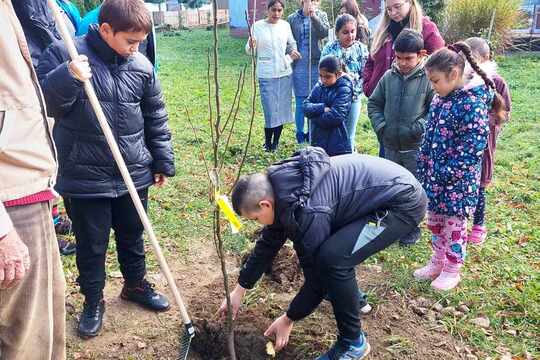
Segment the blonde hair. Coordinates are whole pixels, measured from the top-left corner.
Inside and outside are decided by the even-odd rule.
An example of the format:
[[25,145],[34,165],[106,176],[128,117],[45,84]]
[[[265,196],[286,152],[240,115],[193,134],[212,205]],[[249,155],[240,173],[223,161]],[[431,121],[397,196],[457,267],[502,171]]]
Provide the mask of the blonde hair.
[[[383,10],[383,15],[375,32],[370,53],[375,54],[381,49],[389,34],[389,25],[391,20],[385,7]],[[409,27],[417,32],[422,33],[423,27],[423,11],[421,6],[418,0],[405,0],[405,2],[409,2],[411,6],[409,16]],[[387,0],[383,2],[386,4]]]

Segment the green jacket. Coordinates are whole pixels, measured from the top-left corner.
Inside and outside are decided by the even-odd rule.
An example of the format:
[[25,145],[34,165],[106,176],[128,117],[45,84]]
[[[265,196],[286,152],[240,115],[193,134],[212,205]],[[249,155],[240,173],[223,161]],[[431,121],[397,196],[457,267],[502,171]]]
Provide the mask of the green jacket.
[[408,74],[404,76],[399,71],[395,63],[383,76],[368,101],[368,116],[380,142],[387,148],[398,151],[416,150],[420,147],[425,131],[425,122],[434,93],[424,68],[424,62],[422,62]]

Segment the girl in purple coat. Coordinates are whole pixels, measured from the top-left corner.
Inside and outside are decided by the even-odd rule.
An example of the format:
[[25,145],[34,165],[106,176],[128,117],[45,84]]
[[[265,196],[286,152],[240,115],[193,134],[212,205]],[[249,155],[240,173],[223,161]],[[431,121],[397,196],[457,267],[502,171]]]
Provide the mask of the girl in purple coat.
[[[490,131],[488,139],[488,143],[483,157],[479,191],[477,204],[473,219],[473,225],[467,241],[473,244],[480,245],[486,240],[487,234],[487,229],[484,223],[485,217],[485,208],[486,204],[485,191],[491,182],[493,174],[497,138],[501,130],[501,125],[494,114],[490,113],[489,118],[489,123]],[[511,109],[511,101],[509,88],[506,82],[497,72],[497,66],[495,62],[491,60],[491,53],[489,45],[486,40],[478,37],[472,37],[465,41],[471,48],[472,53],[475,59],[479,64],[488,74],[495,84],[495,89],[503,98],[508,117],[504,120],[509,120],[509,116]]]
[[[414,272],[415,278],[421,280],[432,279],[432,287],[439,290],[448,290],[454,288],[460,281],[460,269],[464,262],[466,254],[467,232],[467,221],[474,213],[477,204],[482,158],[487,145],[489,132],[489,113],[491,109],[499,122],[506,117],[502,98],[495,91],[495,84],[478,65],[472,56],[470,46],[461,42],[436,51],[426,63],[427,74],[437,95],[432,102],[425,135],[418,161],[418,178],[425,190],[428,197],[428,212],[427,225],[432,233],[432,256],[428,264]],[[473,70],[484,80],[484,84],[465,89],[465,59]]]

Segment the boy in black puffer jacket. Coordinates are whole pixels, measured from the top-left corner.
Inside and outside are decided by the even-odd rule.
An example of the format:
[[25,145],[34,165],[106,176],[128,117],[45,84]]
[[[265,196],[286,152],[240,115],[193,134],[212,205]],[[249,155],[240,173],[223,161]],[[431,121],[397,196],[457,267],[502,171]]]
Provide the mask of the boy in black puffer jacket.
[[[236,212],[248,219],[257,221],[265,226],[250,256],[241,269],[237,285],[231,293],[232,315],[236,316],[246,289],[251,289],[265,271],[287,239],[291,239],[303,270],[305,282],[285,312],[267,330],[264,336],[275,336],[277,351],[286,345],[294,322],[312,314],[327,293],[333,306],[339,332],[337,344],[319,359],[362,359],[369,351],[369,346],[360,328],[358,289],[355,274],[355,266],[374,254],[388,247],[404,233],[411,231],[425,216],[427,198],[420,184],[409,171],[390,161],[366,155],[352,154],[330,157],[320,148],[307,147],[291,158],[269,167],[265,174],[254,174],[242,177],[235,185],[232,192],[232,203]],[[225,299],[219,310],[223,316],[227,311]]]
[[353,92],[352,83],[351,79],[343,73],[343,67],[339,59],[332,55],[328,55],[322,59],[319,64],[319,69],[320,81],[316,84],[308,98],[304,101],[303,108],[305,116],[311,120],[311,145],[323,148],[330,156],[352,153],[350,141],[345,124],[350,111]]
[[137,51],[140,42],[144,40],[152,27],[151,18],[142,0],[106,0],[102,6],[98,25],[93,25],[87,35],[76,39],[76,46],[80,56],[71,62],[64,44],[54,42],[39,60],[38,73],[48,107],[49,115],[55,118],[54,137],[58,152],[59,171],[56,189],[67,201],[67,211],[73,222],[73,229],[77,242],[76,260],[79,273],[78,282],[85,297],[84,309],[79,322],[79,335],[84,338],[96,336],[101,328],[104,309],[103,290],[105,283],[105,259],[111,227],[115,232],[119,264],[125,282],[121,297],[157,311],[168,310],[168,300],[153,290],[153,285],[145,280],[145,255],[143,239],[143,227],[83,87],[83,81],[91,79],[129,171],[145,208],[148,200],[148,188],[154,184],[161,186],[175,173],[171,136],[167,123],[168,119],[159,82],[155,76],[152,64]]

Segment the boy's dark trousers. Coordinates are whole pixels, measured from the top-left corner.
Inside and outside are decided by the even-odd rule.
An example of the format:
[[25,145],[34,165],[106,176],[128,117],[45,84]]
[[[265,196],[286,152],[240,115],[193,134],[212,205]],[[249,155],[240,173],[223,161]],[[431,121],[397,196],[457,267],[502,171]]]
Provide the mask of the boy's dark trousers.
[[[412,173],[416,178],[417,174],[417,161],[419,150],[399,151],[387,148],[384,148],[384,158],[388,160],[392,161],[404,167]],[[419,227],[416,227],[413,231],[406,235],[401,237],[400,242],[404,245],[410,245],[416,243],[420,239],[421,235],[421,231]]]
[[[81,291],[87,302],[91,303],[102,299],[105,282],[105,261],[111,228],[115,231],[116,247],[121,272],[128,287],[135,287],[144,277],[146,272],[144,244],[142,235],[144,228],[129,194],[116,198],[70,198],[66,205],[66,209],[72,222],[77,244],[76,257],[76,262],[79,273],[78,281]],[[147,208],[148,189],[138,190],[138,192],[145,209]]]
[[390,211],[381,223],[384,229],[380,234],[353,252],[360,234],[368,222],[368,218],[361,219],[347,225],[336,232],[321,245],[314,260],[314,267],[304,268],[305,283],[300,291],[305,293],[305,302],[300,306],[304,308],[306,314],[311,313],[321,302],[325,293],[329,293],[337,324],[340,338],[357,339],[361,333],[359,306],[359,296],[356,278],[355,266],[361,263],[371,256],[386,248],[396,241],[403,235],[414,229],[415,225],[407,223],[398,216],[396,212]]

